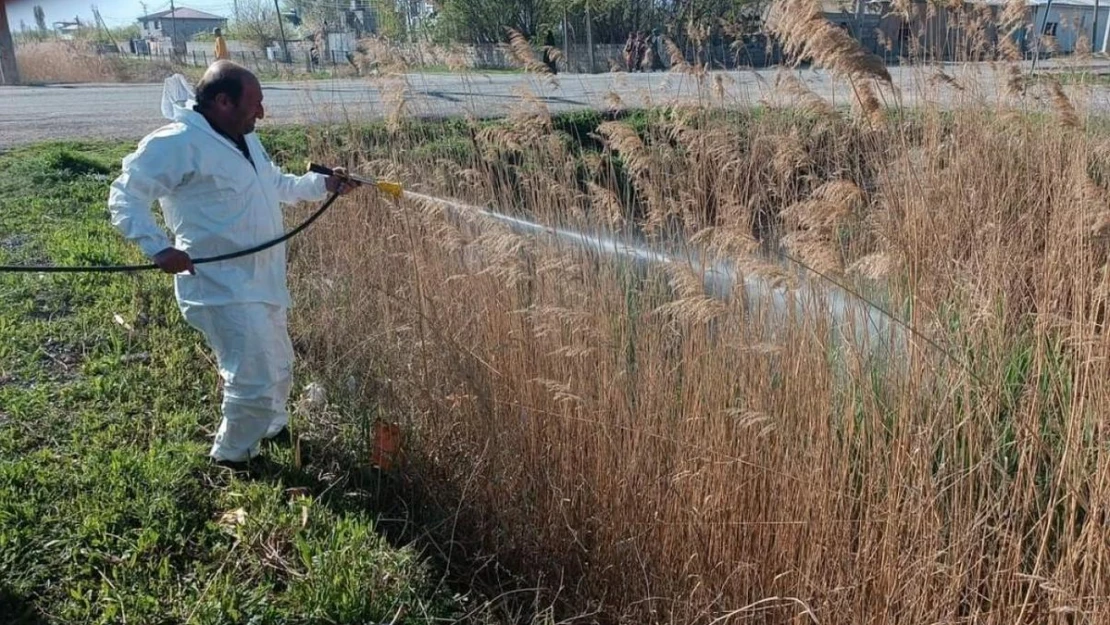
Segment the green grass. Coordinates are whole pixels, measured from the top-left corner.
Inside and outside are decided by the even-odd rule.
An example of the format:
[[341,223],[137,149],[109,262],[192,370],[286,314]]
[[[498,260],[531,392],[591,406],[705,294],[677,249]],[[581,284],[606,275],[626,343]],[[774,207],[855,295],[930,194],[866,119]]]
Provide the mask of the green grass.
[[1075,85],[1098,86],[1110,84],[1110,73],[1106,73],[1102,71],[1079,71],[1066,69],[1064,70],[1039,72],[1031,77],[1034,82],[1048,82],[1054,80],[1058,81],[1064,85]]
[[[218,420],[217,379],[201,337],[179,319],[169,277],[160,274],[46,276],[31,274],[0,274],[0,623],[388,623],[403,606],[406,623],[431,622],[459,615],[462,601],[438,586],[429,567],[412,547],[391,545],[377,530],[375,511],[352,495],[342,481],[328,480],[309,448],[299,469],[292,448],[272,445],[249,473],[233,474],[210,464],[205,456]],[[139,254],[110,227],[105,203],[110,181],[131,144],[63,143],[18,149],[0,156],[0,263],[88,264],[141,261]]]

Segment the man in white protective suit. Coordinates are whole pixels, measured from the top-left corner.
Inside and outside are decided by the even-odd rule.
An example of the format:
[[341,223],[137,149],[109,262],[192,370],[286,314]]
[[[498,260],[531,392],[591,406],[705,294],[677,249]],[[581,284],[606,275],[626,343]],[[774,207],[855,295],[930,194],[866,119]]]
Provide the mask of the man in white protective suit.
[[[193,94],[180,74],[166,80],[162,105],[163,115],[172,121],[142,139],[134,152],[124,158],[122,174],[112,183],[108,201],[112,224],[166,273],[175,274],[175,296],[186,322],[201,332],[215,355],[223,382],[222,419],[209,455],[218,463],[235,466],[259,455],[262,440],[282,434],[288,424],[287,402],[291,389],[294,354],[287,328],[287,312],[291,302],[286,282],[286,255],[284,243],[249,256],[194,267],[191,259],[241,251],[279,237],[284,233],[281,204],[324,199],[330,191],[345,194],[358,184],[345,178],[341,169],[336,176],[285,174],[273,163],[254,132],[256,120],[263,119],[262,90],[258,79],[246,69],[229,61],[217,61],[207,70]],[[158,199],[166,226],[173,232],[174,243],[156,222],[150,206]]]

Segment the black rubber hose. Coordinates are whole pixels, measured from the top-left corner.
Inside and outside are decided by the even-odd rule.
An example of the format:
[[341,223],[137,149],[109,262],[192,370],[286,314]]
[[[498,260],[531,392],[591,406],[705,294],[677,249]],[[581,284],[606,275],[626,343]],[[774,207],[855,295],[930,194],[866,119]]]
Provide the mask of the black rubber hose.
[[[141,265],[78,266],[14,266],[0,265],[0,273],[118,273],[143,271],[160,269],[156,264],[150,263]],[[260,252],[285,242],[297,235],[319,218],[332,204],[339,197],[338,193],[333,193],[320,207],[317,211],[301,224],[292,230],[280,237],[256,246],[236,252],[205,258],[199,258],[191,260],[194,265],[199,265],[235,259]]]

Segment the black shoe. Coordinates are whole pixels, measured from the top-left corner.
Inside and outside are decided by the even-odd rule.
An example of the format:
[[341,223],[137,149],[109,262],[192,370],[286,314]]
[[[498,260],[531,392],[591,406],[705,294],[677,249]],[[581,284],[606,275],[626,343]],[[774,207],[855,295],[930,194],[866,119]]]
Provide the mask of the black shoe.
[[213,461],[213,465],[228,471],[241,478],[251,479],[268,478],[281,473],[285,468],[264,454],[261,454],[245,461],[234,462],[225,460]]
[[265,440],[272,444],[286,446],[291,445],[292,441],[291,433],[288,427],[284,427],[272,436],[266,438]]
[[211,458],[211,462],[214,466],[232,471],[232,472],[241,473],[249,471],[251,460],[243,461],[215,460]]

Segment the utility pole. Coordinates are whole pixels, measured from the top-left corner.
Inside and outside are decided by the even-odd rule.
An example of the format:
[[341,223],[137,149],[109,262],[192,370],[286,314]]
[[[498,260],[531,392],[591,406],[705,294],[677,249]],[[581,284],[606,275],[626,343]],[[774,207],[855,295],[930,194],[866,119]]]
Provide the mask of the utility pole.
[[16,85],[20,83],[15,57],[14,41],[11,35],[4,1],[0,1],[0,85]]
[[595,54],[593,45],[592,28],[592,20],[589,0],[586,0],[585,5],[586,30],[589,68],[587,73],[595,73]]
[[564,3],[563,12],[563,53],[565,62],[569,71],[571,71],[571,59],[569,53],[569,31],[568,10],[566,5]]
[[170,5],[171,11],[170,16],[173,23],[173,30],[172,43],[171,47],[173,51],[173,56],[176,61],[177,57],[177,43],[178,37],[176,12],[174,2],[174,0],[170,0]]
[[101,29],[106,38],[110,41],[117,51],[120,51],[120,47],[111,34],[98,9],[98,6],[94,4],[91,7],[96,23]]
[[1110,20],[1106,20],[1106,26],[1104,26],[1103,39],[1102,43],[1101,52],[1106,53],[1108,48],[1108,43],[1110,43]]
[[1099,0],[1094,0],[1094,12],[1092,30],[1091,45],[1092,51],[1097,52],[1101,51],[1098,45],[1097,37],[1098,29],[1098,21],[1100,6]]
[[[1041,26],[1038,30],[1037,37],[1035,41],[1035,50],[1030,71],[1030,75],[1034,74],[1041,50],[1041,44],[1048,21],[1052,7],[1053,0],[1048,0],[1045,9],[1044,18]],[[1034,26],[1036,21],[1034,11]]]
[[278,0],[274,0],[276,14],[282,41],[283,62],[288,62],[290,60],[285,36],[281,14]]
[[863,44],[863,17],[865,5],[865,0],[856,0],[855,4],[854,19],[854,25],[855,35],[860,44]]

